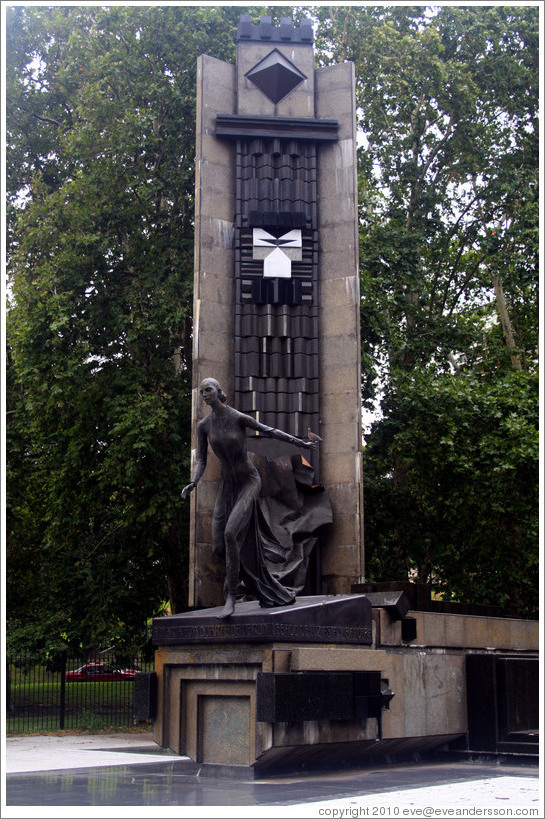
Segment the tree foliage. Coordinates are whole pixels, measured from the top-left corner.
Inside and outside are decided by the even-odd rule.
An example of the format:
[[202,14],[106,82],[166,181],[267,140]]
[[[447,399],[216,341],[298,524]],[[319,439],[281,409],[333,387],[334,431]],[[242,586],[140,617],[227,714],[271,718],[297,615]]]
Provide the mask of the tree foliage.
[[[337,44],[328,59],[348,58],[355,62],[360,123],[366,142],[360,150],[362,310],[365,360],[374,362],[381,351],[389,372],[431,363],[448,372],[453,354],[467,355],[479,344],[497,308],[491,272],[501,273],[516,327],[517,346],[528,368],[535,368],[537,341],[538,159],[538,17],[536,8],[441,8],[433,12],[411,7],[379,8],[323,7],[325,44]],[[373,398],[372,382],[374,367],[366,374],[365,394]],[[494,365],[501,355],[496,349]]]
[[423,583],[432,580],[445,599],[469,601],[502,606],[505,611],[524,616],[535,616],[538,608],[538,543],[539,401],[537,376],[513,370],[496,380],[470,373],[463,376],[415,371],[386,403],[384,420],[377,424],[364,449],[368,507],[373,510],[373,525],[367,529],[368,573],[389,578],[412,578]]
[[11,631],[35,643],[93,644],[141,639],[143,624],[169,600],[173,612],[186,606],[188,508],[180,503],[179,487],[189,470],[194,154],[196,60],[203,52],[233,63],[238,15],[315,16],[318,58],[322,64],[350,59],[355,64],[362,145],[359,152],[363,403],[370,408],[383,393],[382,418],[374,425],[365,450],[367,481],[366,531],[368,575],[374,579],[430,578],[451,597],[513,603],[530,613],[536,557],[536,431],[538,138],[538,10],[530,7],[432,7],[337,6],[312,8],[180,6],[20,6],[7,10],[6,54],[8,269],[11,297],[7,312],[7,490],[8,609]]
[[8,608],[12,621],[37,622],[34,640],[61,640],[86,645],[141,638],[145,623],[169,599],[174,612],[187,604],[187,511],[178,494],[189,470],[191,311],[192,301],[195,91],[197,55],[207,51],[232,60],[238,10],[186,7],[84,7],[16,8],[8,11],[7,60],[8,165],[10,216],[9,273],[13,297],[8,312],[10,411],[8,429]]
[[[188,506],[180,502],[179,489],[189,474],[195,148],[196,63],[203,52],[234,63],[236,29],[241,13],[252,13],[256,22],[264,10],[238,7],[181,6],[20,6],[7,10],[6,57],[8,268],[11,298],[7,314],[8,457],[7,468],[8,607],[11,634],[25,635],[31,643],[100,644],[141,639],[146,621],[169,601],[172,612],[187,606],[188,552]],[[291,14],[291,6],[272,9],[274,21]]]
[[[359,152],[361,307],[364,405],[371,409],[382,396],[381,417],[366,440],[366,570],[373,579],[405,579],[409,575],[470,601],[513,598],[526,612],[535,611],[536,595],[525,596],[529,581],[534,581],[537,546],[537,413],[528,398],[535,390],[538,338],[538,47],[539,19],[536,7],[376,7],[319,7],[321,59],[326,62],[350,59],[355,65],[362,145]],[[448,439],[464,454],[468,468],[447,470]],[[473,561],[472,572],[461,570],[470,545],[484,560]],[[518,407],[526,406],[519,438],[505,432],[520,421]],[[488,571],[496,540],[495,578]],[[481,513],[475,516],[475,498],[479,497]]]

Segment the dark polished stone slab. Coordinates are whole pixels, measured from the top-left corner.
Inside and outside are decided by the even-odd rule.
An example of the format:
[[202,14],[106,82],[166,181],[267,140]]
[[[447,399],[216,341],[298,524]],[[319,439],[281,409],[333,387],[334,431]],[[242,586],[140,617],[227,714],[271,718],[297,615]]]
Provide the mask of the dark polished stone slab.
[[153,619],[153,642],[155,646],[211,643],[284,642],[311,643],[372,644],[372,607],[366,595],[323,595],[296,598],[295,604],[273,608],[261,608],[256,600],[237,603],[233,616],[225,619],[217,619],[222,607],[194,611]]
[[410,609],[409,600],[403,591],[389,591],[384,592],[366,592],[366,595],[370,601],[373,608],[385,608],[388,612],[393,620],[403,620]]
[[316,142],[336,142],[338,138],[338,121],[331,119],[318,119],[303,117],[275,117],[235,114],[217,114],[215,136],[229,139],[250,138],[283,138],[293,140],[304,140]]
[[[374,594],[389,594],[403,592],[409,603],[410,610],[437,613],[505,618],[516,616],[503,609],[499,606],[447,601],[432,599],[431,594],[431,585],[406,581],[388,581],[390,582],[364,583],[352,584],[352,593],[362,593],[368,595],[373,599]],[[373,602],[373,606],[378,605]]]

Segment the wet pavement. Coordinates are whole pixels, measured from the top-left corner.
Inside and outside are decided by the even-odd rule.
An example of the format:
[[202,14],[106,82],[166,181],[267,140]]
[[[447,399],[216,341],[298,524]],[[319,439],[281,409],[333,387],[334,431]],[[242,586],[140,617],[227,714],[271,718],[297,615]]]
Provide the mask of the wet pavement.
[[[459,815],[472,815],[468,810],[480,805],[498,809],[514,806],[525,811],[518,816],[543,816],[543,803],[537,763],[519,764],[490,760],[413,763],[401,765],[379,765],[347,771],[294,774],[251,780],[230,775],[212,776],[191,760],[162,751],[148,735],[131,734],[96,737],[11,737],[6,740],[6,764],[5,801],[1,816],[40,816],[36,810],[54,806],[60,809],[52,815],[61,816],[63,807],[119,806],[114,813],[78,811],[78,815],[122,816],[150,815],[148,807],[160,808],[151,815],[194,816],[335,816],[339,817],[417,815],[402,812],[428,806],[426,815],[442,815],[439,809],[454,806],[466,807],[468,812]],[[193,807],[194,811],[172,811],[178,806]],[[25,806],[34,810],[22,813],[15,806]],[[129,814],[120,812],[122,807],[130,808]]]

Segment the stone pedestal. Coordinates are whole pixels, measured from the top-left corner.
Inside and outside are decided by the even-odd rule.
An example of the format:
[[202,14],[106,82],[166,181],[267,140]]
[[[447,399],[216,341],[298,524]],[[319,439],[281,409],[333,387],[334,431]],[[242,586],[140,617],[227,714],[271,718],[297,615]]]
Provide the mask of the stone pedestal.
[[[537,663],[538,624],[533,621],[408,611],[407,601],[399,598],[374,605],[362,595],[300,598],[295,606],[263,611],[254,603],[238,604],[232,619],[217,620],[218,608],[154,620],[158,690],[157,715],[154,728],[156,741],[213,771],[224,765],[234,766],[250,775],[311,764],[347,764],[452,747],[468,748],[468,680],[465,657],[479,655]],[[481,692],[470,691],[473,710]]]
[[157,742],[206,765],[226,765],[265,769],[273,765],[306,757],[310,745],[314,753],[331,752],[332,745],[345,744],[366,747],[376,741],[380,722],[380,673],[368,674],[364,663],[358,668],[336,669],[332,656],[322,670],[291,674],[291,657],[300,647],[312,645],[327,653],[335,645],[359,647],[372,644],[372,607],[365,596],[360,595],[300,597],[293,605],[262,610],[256,602],[238,603],[232,616],[224,620],[217,618],[220,607],[156,619],[154,623],[154,642],[160,646],[156,654],[159,696],[155,734]]

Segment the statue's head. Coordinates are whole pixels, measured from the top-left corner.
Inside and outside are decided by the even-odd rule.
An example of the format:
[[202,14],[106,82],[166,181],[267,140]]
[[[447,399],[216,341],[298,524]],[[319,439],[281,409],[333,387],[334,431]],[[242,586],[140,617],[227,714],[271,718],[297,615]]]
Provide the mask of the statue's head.
[[200,392],[203,396],[203,389],[205,385],[212,386],[216,390],[219,400],[223,403],[227,402],[227,397],[217,380],[212,378],[205,378],[201,383]]

